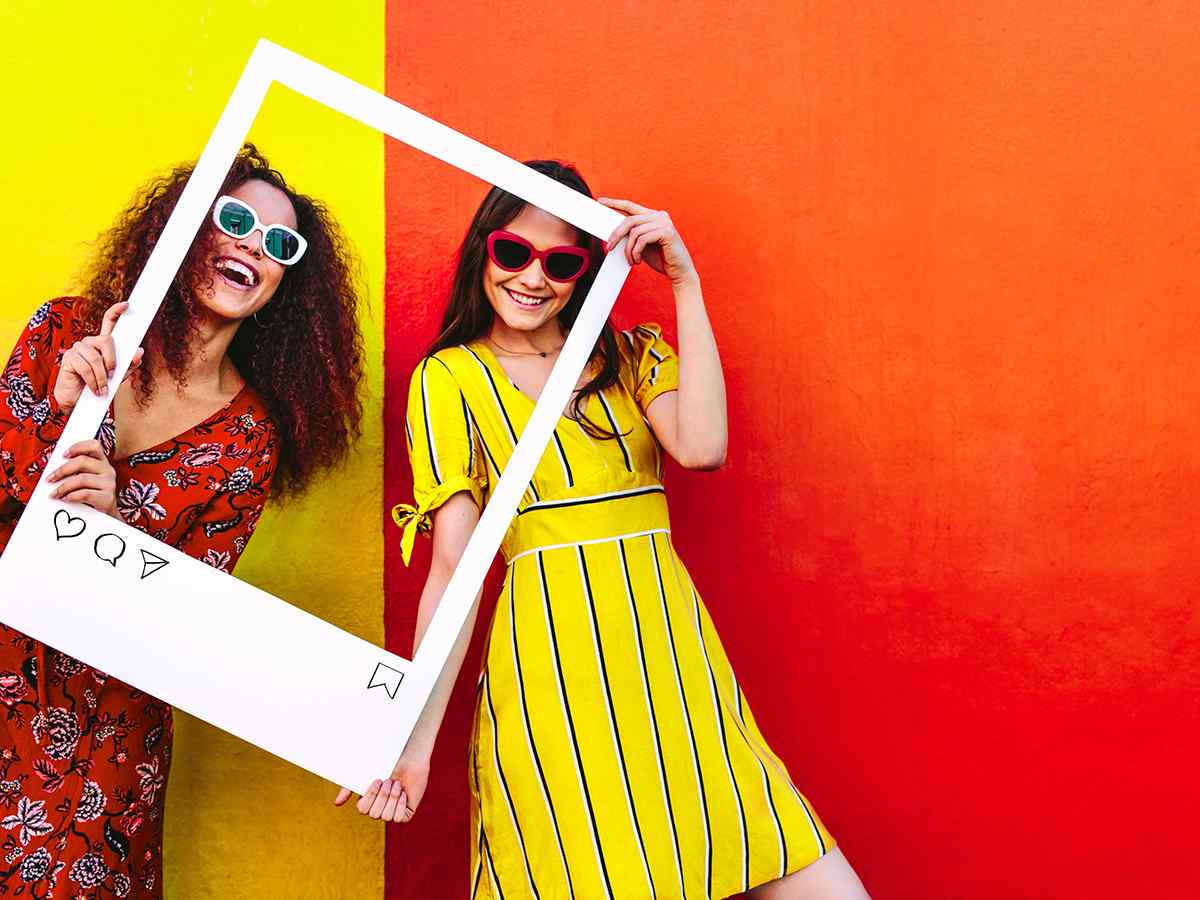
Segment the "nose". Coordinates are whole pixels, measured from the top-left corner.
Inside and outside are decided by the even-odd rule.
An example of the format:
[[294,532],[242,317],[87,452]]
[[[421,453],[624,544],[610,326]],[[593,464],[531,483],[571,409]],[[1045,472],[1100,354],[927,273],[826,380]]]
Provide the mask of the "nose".
[[236,246],[240,249],[258,258],[262,257],[262,236],[260,230],[256,228],[246,235],[238,239]]
[[523,270],[519,273],[519,280],[521,284],[529,288],[534,289],[543,288],[546,284],[546,279],[541,260],[535,258],[531,260],[530,264]]

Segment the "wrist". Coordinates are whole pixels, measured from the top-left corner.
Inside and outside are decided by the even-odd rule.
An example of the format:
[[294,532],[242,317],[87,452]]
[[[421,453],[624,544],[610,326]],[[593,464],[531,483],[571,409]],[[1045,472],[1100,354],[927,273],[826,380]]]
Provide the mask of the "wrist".
[[672,280],[672,289],[677,300],[693,299],[701,296],[701,285],[699,273],[694,271],[688,274]]
[[60,415],[67,416],[73,409],[74,403],[69,401],[65,402],[66,398],[60,399],[58,392],[57,386],[52,386],[46,397],[51,419]]
[[421,761],[427,764],[431,758],[433,749],[434,741],[414,733],[409,742],[405,747],[401,755],[401,759],[407,759],[411,761]]

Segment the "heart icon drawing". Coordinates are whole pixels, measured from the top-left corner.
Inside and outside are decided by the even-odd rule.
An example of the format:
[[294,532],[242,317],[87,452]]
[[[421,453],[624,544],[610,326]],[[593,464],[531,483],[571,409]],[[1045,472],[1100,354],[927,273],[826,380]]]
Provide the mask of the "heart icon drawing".
[[83,518],[72,516],[66,509],[59,509],[54,515],[54,524],[57,540],[78,537],[86,530],[86,523]]

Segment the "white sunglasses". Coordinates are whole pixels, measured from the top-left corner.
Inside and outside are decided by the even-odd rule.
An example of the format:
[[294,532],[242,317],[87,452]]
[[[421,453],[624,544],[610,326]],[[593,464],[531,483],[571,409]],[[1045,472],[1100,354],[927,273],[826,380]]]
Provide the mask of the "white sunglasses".
[[267,257],[284,266],[290,266],[299,261],[308,247],[305,238],[293,229],[281,224],[264,225],[260,221],[256,211],[244,201],[227,195],[217,198],[212,217],[215,226],[224,233],[235,238],[246,238],[256,230],[262,231],[262,249]]

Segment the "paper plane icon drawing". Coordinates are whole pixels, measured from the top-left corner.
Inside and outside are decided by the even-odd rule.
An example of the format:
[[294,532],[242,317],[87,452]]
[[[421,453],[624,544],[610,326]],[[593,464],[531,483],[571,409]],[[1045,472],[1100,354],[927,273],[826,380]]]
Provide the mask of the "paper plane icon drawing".
[[143,564],[140,580],[143,580],[156,572],[168,564],[168,561],[149,551],[139,548]]
[[368,690],[378,687],[383,687],[391,699],[395,699],[401,683],[404,673],[385,664],[378,663],[367,686]]

